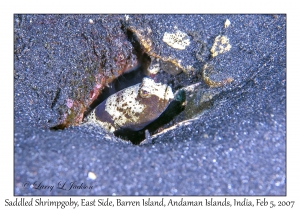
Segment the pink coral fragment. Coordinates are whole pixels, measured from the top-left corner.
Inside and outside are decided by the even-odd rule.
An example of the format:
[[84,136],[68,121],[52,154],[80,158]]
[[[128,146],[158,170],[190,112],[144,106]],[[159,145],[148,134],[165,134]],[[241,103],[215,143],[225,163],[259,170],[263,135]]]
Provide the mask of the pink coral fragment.
[[68,102],[66,104],[68,108],[72,108],[73,104],[73,100],[72,99],[67,99],[66,101]]

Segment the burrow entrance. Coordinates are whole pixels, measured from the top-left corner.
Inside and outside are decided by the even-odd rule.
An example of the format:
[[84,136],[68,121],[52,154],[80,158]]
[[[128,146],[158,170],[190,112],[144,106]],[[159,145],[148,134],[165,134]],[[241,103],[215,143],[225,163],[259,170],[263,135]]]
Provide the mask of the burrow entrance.
[[159,82],[171,86],[173,93],[177,92],[176,96],[178,100],[173,100],[162,114],[155,120],[141,130],[135,131],[128,129],[120,129],[114,132],[114,135],[126,141],[130,141],[134,144],[138,144],[145,139],[148,134],[153,135],[185,119],[184,115],[180,114],[185,108],[184,103],[186,96],[184,91],[180,89],[186,86],[199,82],[201,76],[197,75],[188,75],[182,72],[176,75],[169,74],[164,68],[168,68],[168,65],[160,65],[162,66],[161,70],[154,75],[149,72],[148,69],[153,59],[146,53],[145,53],[136,36],[131,30],[126,30],[126,32],[128,39],[132,44],[134,48],[134,52],[138,59],[138,66],[121,75],[112,82],[109,86],[104,88],[98,97],[90,106],[85,113],[85,118],[89,115],[91,111],[113,94],[124,89],[142,82],[144,77],[149,77],[155,80],[155,82]]

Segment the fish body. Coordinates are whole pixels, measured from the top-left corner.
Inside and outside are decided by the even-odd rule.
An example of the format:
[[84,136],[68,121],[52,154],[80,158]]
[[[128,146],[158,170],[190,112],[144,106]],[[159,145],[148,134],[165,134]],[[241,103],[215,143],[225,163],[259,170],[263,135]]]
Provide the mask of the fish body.
[[171,87],[165,84],[157,83],[153,80],[146,77],[142,79],[142,83],[137,84],[124,89],[114,94],[109,97],[95,108],[89,116],[89,120],[94,122],[98,124],[110,132],[114,132],[120,129],[125,129],[135,131],[141,130],[160,116],[168,106],[174,97]]

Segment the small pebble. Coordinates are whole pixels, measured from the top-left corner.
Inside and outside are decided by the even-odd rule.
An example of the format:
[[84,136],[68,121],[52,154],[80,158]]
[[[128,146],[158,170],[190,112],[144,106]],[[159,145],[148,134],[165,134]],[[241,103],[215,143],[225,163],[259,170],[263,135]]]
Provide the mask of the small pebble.
[[95,173],[91,172],[88,173],[88,178],[92,180],[95,180],[97,177]]
[[227,18],[224,24],[225,29],[226,28],[229,27],[229,26],[231,23]]

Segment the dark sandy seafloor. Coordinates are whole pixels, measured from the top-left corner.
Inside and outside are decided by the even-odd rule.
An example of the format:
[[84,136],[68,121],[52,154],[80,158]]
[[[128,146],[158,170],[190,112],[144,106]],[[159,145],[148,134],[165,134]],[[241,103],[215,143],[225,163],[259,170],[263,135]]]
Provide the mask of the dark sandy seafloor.
[[[198,37],[190,37],[192,43],[187,53],[177,54],[182,60],[183,64],[191,62],[195,69],[204,65],[195,57],[199,44],[194,40],[201,39],[210,49],[216,36],[223,34],[230,38],[231,50],[219,56],[213,66],[224,69],[224,72],[235,80],[219,89],[219,93],[213,100],[212,106],[189,121],[156,137],[149,144],[135,145],[121,140],[100,128],[92,126],[71,126],[62,130],[53,130],[49,128],[59,121],[66,100],[71,96],[75,98],[91,83],[80,84],[76,81],[84,81],[85,73],[94,74],[84,69],[96,69],[104,54],[106,60],[102,67],[112,68],[116,65],[110,47],[119,46],[112,41],[106,44],[105,37],[97,44],[93,33],[95,29],[103,37],[115,34],[125,40],[121,30],[109,31],[108,27],[115,28],[119,27],[119,20],[125,15],[68,15],[62,16],[14,15],[15,52],[14,75],[14,195],[286,195],[286,15],[128,15],[132,24],[142,28],[150,27],[154,35],[153,39],[157,46],[163,45],[161,38],[165,31],[175,26],[182,31],[198,32]],[[73,182],[79,185],[93,186],[92,189],[81,189],[63,190],[57,188],[58,184],[66,182],[66,188]],[[54,189],[34,189],[40,184],[44,186],[55,185]],[[132,49],[128,41],[124,54],[129,57]],[[230,20],[230,26],[224,30],[224,23],[226,19]],[[89,52],[94,52],[94,59],[88,59]],[[204,62],[215,62],[204,55]],[[161,57],[170,52],[161,50]],[[89,19],[93,19],[93,29],[91,25]],[[110,32],[101,34],[104,29]]]

